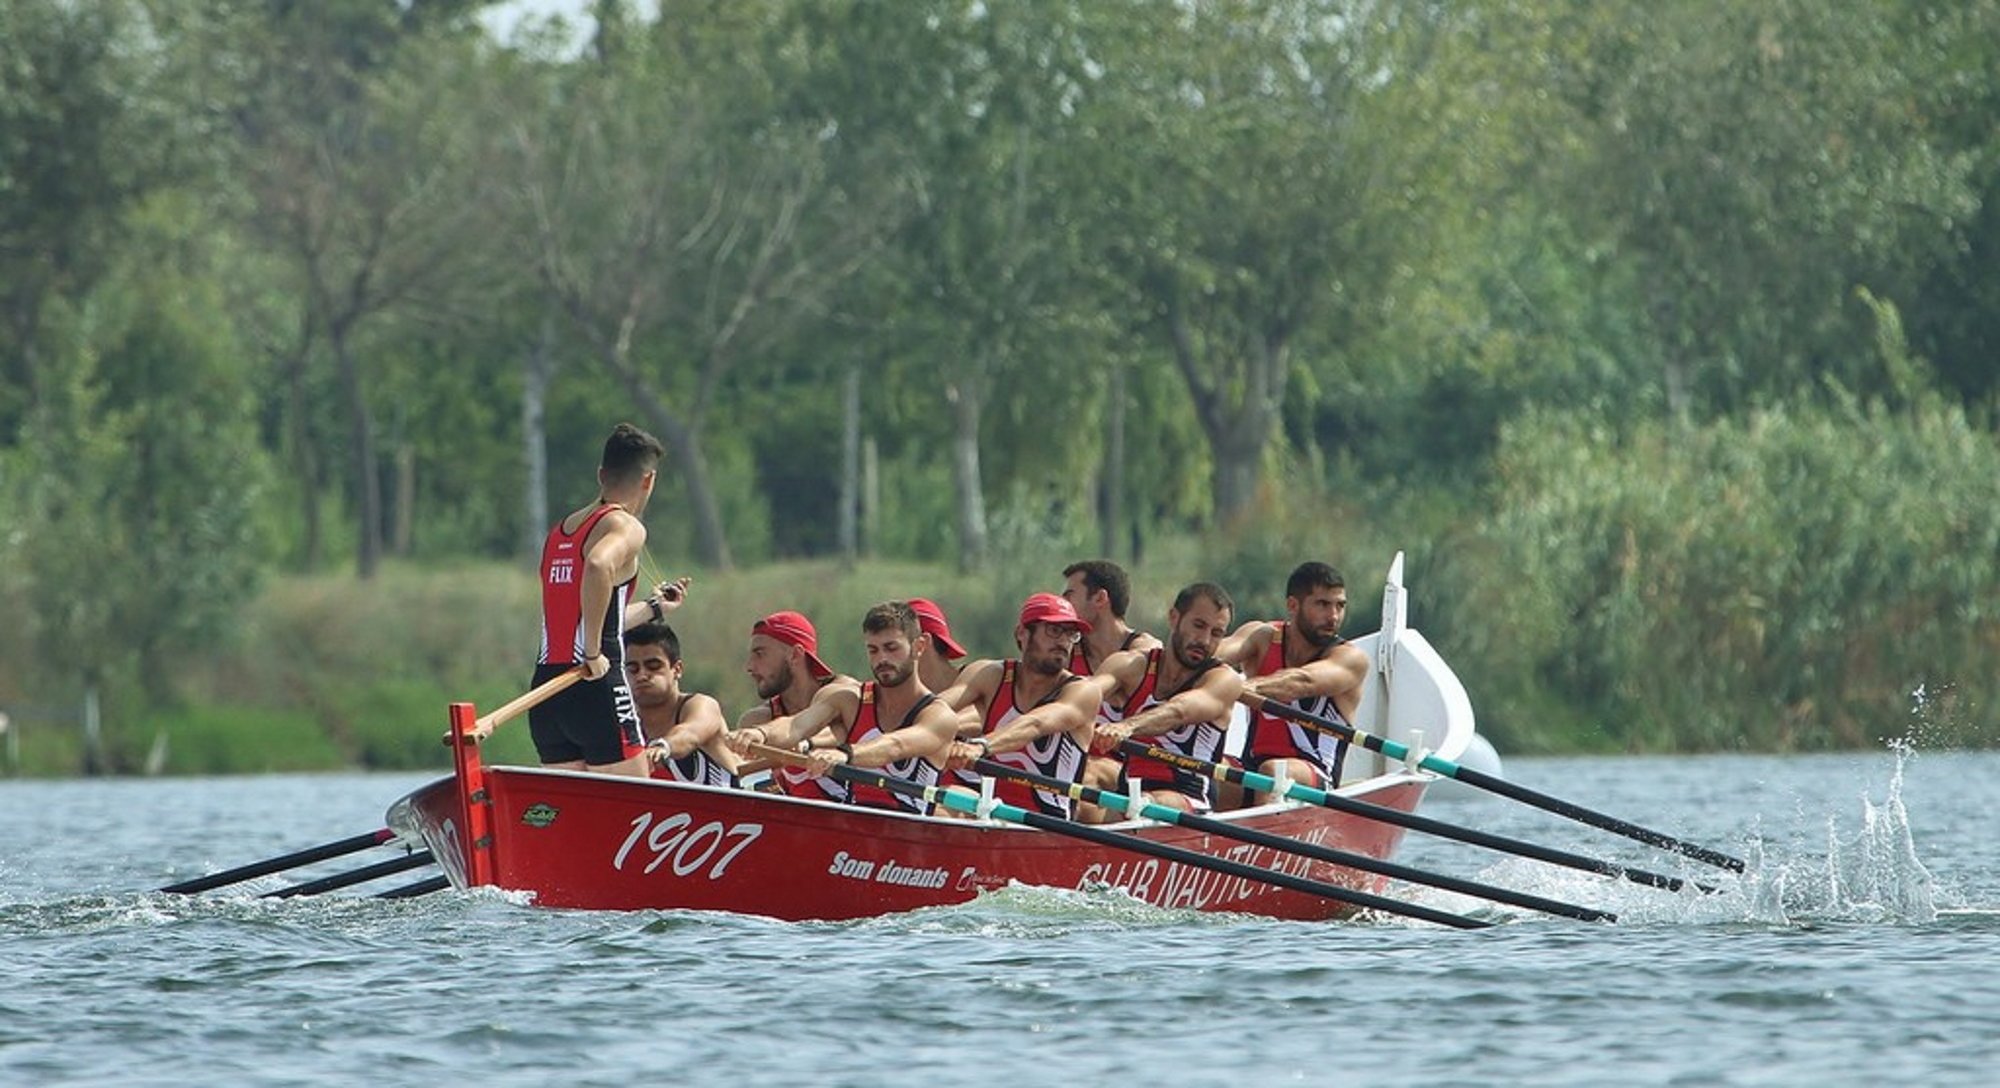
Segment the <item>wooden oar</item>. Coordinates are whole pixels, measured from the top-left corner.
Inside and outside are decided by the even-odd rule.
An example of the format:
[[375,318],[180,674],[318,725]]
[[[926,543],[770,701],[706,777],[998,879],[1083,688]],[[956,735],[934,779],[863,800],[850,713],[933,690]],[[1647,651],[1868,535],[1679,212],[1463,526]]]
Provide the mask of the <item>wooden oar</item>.
[[[1416,762],[1421,768],[1597,828],[1735,872],[1743,872],[1747,865],[1739,858],[1613,817],[1460,765],[1428,753]],[[1240,701],[1265,713],[1293,720],[1314,730],[1349,740],[1395,760],[1407,760],[1412,753],[1408,746],[1268,698],[1246,693]]]
[[[984,806],[977,795],[958,789],[924,785],[875,770],[836,765],[828,773],[836,779],[851,784],[871,785],[969,815],[995,818],[1116,849],[1138,853],[1308,894],[1324,899],[1458,928],[1485,928],[1493,923],[1205,854],[1033,812],[998,801]],[[754,743],[749,746],[759,755],[792,765],[804,764],[807,758],[783,749]]]
[[[476,744],[488,738],[496,727],[538,705],[583,679],[585,675],[584,667],[580,665],[564,671],[476,720],[466,734],[467,743]],[[442,738],[442,743],[449,748],[453,742],[453,734],[447,731]]]
[[1120,812],[1368,872],[1556,915],[1586,921],[1616,922],[1616,914],[1440,874],[1431,873],[1373,857],[1311,843],[1187,812],[1142,799],[1135,814],[1130,796],[1060,780],[988,759],[979,759],[972,767],[988,777],[1014,779]]
[[164,887],[159,891],[177,894],[192,894],[368,849],[388,842],[396,837],[395,832],[385,827],[369,833],[354,836]]
[[[1282,786],[1274,777],[1222,764],[1197,759],[1160,747],[1128,739],[1118,746],[1126,755],[1142,755],[1185,770],[1264,793],[1279,793],[1286,798],[1433,835],[1578,870],[1616,877],[1649,886],[1678,891],[1686,885],[1681,878],[1650,872],[1465,827],[1342,796],[1288,780]],[[1716,890],[1710,886],[1695,884],[1704,893]]]

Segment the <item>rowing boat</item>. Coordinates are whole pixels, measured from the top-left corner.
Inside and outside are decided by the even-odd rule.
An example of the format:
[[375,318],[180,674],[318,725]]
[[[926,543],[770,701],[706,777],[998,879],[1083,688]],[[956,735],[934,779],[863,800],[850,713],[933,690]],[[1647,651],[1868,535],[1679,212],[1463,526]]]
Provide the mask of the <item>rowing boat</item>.
[[[1072,889],[1112,888],[1160,907],[1242,912],[1289,919],[1326,919],[1352,913],[1351,904],[1231,873],[993,820],[921,816],[750,791],[530,767],[481,765],[475,745],[461,744],[454,773],[400,799],[389,809],[388,824],[409,842],[421,837],[456,888],[488,885],[529,894],[539,907],[618,910],[669,909],[720,910],[792,920],[843,920],[959,903],[1010,883]],[[1455,760],[1475,739],[1472,707],[1454,673],[1419,631],[1409,628],[1400,554],[1386,578],[1381,630],[1356,640],[1371,661],[1355,724],[1409,748],[1414,759],[1394,762],[1357,746],[1349,755],[1339,795],[1407,812],[1416,810],[1433,775],[1416,768],[1424,753]],[[1383,860],[1399,846],[1403,829],[1333,808],[1282,802],[1218,814],[1225,823]],[[1190,828],[1139,820],[1106,826],[1137,838],[1359,891],[1378,892],[1384,877]],[[453,717],[469,723],[472,708],[459,703]]]

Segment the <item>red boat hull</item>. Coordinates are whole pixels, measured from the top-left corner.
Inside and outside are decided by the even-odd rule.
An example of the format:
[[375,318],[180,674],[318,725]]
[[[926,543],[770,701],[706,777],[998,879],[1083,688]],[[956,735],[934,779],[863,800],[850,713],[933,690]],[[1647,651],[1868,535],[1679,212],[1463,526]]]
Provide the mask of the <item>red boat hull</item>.
[[[1015,883],[1060,888],[1117,887],[1153,905],[1314,920],[1352,913],[1348,905],[1255,881],[1036,830],[957,819],[919,817],[751,792],[530,768],[485,767],[493,885],[531,893],[538,905],[557,908],[722,910],[793,920],[858,918],[969,901],[982,891]],[[1402,829],[1315,806],[1285,805],[1225,814],[1231,823],[1377,858],[1388,858],[1400,841]],[[1206,833],[1146,822],[1133,832],[1141,838],[1360,890],[1380,890],[1380,877]],[[456,886],[469,885],[456,780],[447,777],[404,798],[390,812],[391,826],[423,837]],[[1420,780],[1401,775],[1382,778],[1362,795],[1371,802],[1413,812],[1425,787]]]

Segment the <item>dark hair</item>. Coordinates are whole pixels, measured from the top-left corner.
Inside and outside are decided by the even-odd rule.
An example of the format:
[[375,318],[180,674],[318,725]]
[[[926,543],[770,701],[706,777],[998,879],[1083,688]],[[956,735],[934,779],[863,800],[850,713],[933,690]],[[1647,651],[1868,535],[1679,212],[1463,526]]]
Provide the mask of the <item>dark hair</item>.
[[1178,614],[1184,614],[1196,600],[1205,598],[1225,612],[1234,612],[1233,600],[1228,592],[1220,586],[1211,582],[1195,582],[1182,589],[1176,597],[1171,608]]
[[605,443],[599,468],[610,483],[623,484],[635,481],[646,472],[656,469],[664,453],[663,445],[650,434],[628,423],[621,422],[614,429]]
[[660,646],[672,664],[678,664],[682,659],[682,652],[679,638],[674,630],[664,622],[649,622],[626,631],[623,641],[627,648],[639,645]]
[[864,634],[874,634],[894,630],[901,630],[913,645],[922,634],[921,621],[906,601],[896,600],[880,603],[870,608],[864,616],[861,627]]
[[1081,574],[1086,588],[1091,591],[1103,590],[1107,595],[1112,614],[1122,620],[1129,606],[1131,593],[1129,576],[1123,568],[1112,561],[1100,559],[1074,562],[1063,570],[1064,577]]
[[1299,565],[1291,574],[1286,585],[1286,598],[1303,598],[1311,594],[1313,590],[1322,588],[1331,589],[1345,587],[1344,578],[1338,570],[1325,562],[1309,561]]

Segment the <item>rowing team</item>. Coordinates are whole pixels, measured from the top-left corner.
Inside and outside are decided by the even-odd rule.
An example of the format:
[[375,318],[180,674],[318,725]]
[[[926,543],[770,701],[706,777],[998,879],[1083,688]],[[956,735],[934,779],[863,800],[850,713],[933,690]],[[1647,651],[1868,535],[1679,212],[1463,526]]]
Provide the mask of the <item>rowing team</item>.
[[[1231,730],[1235,704],[1260,707],[1266,698],[1344,724],[1352,720],[1368,665],[1367,655],[1339,635],[1348,600],[1340,572],[1319,561],[1299,565],[1287,582],[1285,619],[1232,625],[1234,602],[1222,586],[1199,581],[1181,590],[1169,611],[1166,643],[1125,623],[1129,578],[1118,565],[1098,559],[1069,566],[1063,594],[1035,593],[1022,603],[1014,635],[1019,656],[954,664],[967,656],[937,604],[922,598],[885,602],[868,609],[859,626],[872,678],[862,681],[836,673],[819,656],[815,626],[799,612],[775,612],[752,625],[746,667],[761,700],[726,731],[721,706],[710,696],[682,691],[678,638],[663,622],[645,622],[626,633],[624,666],[655,778],[734,786],[745,757],[775,749],[803,754],[774,766],[766,788],[804,797],[922,813],[925,802],[827,775],[837,765],[872,768],[924,785],[981,785],[971,766],[981,758],[1057,780],[1126,793],[1192,813],[1237,806],[1246,799],[1191,767],[1221,761],[1319,787],[1338,783],[1346,741],[1256,709]],[[1064,794],[1003,779],[992,786],[999,800],[1048,815],[1100,822],[1116,817]]]

